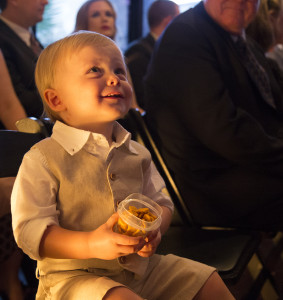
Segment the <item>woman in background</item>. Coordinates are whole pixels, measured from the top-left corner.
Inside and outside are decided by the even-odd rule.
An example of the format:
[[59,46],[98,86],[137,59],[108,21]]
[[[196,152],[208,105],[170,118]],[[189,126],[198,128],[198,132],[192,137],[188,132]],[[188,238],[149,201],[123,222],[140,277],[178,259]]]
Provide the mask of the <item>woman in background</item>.
[[[116,13],[113,6],[111,2],[107,0],[88,0],[81,6],[77,14],[75,27],[74,32],[81,30],[85,30],[97,32],[106,36],[114,40],[116,35]],[[144,113],[143,109],[140,108],[137,103],[136,97],[133,89],[133,97],[132,108],[139,110],[142,113]],[[133,86],[131,77],[129,71],[127,76],[131,86]],[[127,129],[133,133],[129,127]],[[127,126],[126,122],[124,125]]]
[[74,31],[84,30],[93,31],[100,33],[114,40],[116,33],[116,13],[113,6],[110,1],[106,0],[89,0],[84,3],[80,8],[77,14],[75,29]]
[[282,0],[261,0],[260,6],[256,17],[252,23],[248,27],[246,32],[250,36],[260,45],[268,58],[275,60],[278,64],[281,70],[283,70],[283,9]]

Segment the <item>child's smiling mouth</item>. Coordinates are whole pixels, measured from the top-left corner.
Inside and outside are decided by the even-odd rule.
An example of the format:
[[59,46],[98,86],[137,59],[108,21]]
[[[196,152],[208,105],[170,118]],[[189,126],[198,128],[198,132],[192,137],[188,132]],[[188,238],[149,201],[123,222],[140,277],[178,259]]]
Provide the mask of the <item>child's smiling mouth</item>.
[[109,99],[114,98],[112,99],[124,98],[122,94],[117,92],[118,93],[110,93],[104,96],[101,96],[106,99]]

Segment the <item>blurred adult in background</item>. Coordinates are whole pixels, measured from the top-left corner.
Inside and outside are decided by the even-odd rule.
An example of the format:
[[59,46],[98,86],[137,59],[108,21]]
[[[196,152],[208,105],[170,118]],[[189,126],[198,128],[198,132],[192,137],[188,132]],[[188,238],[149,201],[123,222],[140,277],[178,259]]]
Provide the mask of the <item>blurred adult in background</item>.
[[94,31],[105,35],[110,38],[114,40],[116,33],[116,13],[113,6],[111,2],[107,0],[89,0],[84,3],[80,8],[77,14],[75,27],[74,31],[85,30]]
[[159,37],[167,26],[180,12],[179,7],[175,2],[167,0],[157,0],[152,3],[148,10],[147,15],[148,24],[151,31],[144,37],[131,43],[128,48],[125,52],[126,61],[131,75],[136,96],[139,105],[144,108],[143,98],[144,96],[144,90],[143,79],[146,73],[149,62],[154,48],[155,42]]
[[[255,16],[260,0],[204,0],[191,9],[176,17],[168,26],[157,43],[146,79],[146,119],[158,145],[195,222],[200,225],[208,225],[251,228],[263,230],[283,230],[283,186],[282,182],[283,166],[283,105],[282,86],[279,85],[261,48],[245,35],[245,29]],[[256,69],[260,79],[252,72]]]
[[[27,116],[40,117],[43,109],[41,101],[36,89],[34,81],[34,71],[37,58],[42,48],[39,43],[35,38],[32,31],[32,26],[41,21],[45,5],[49,2],[46,0],[19,0],[15,1],[11,0],[0,0],[0,7],[1,11],[0,18],[0,48],[3,54],[15,92],[19,100],[18,104],[14,106],[14,112],[9,111],[10,117],[14,119],[20,109],[20,103],[24,109]],[[4,128],[3,124],[0,124],[0,128]],[[4,79],[7,81],[10,79]]]
[[282,0],[261,0],[258,12],[255,18],[247,28],[247,34],[253,38],[263,49],[266,54],[266,56],[276,61],[281,69],[283,70],[283,10]]
[[[74,32],[81,30],[85,30],[97,32],[106,36],[114,40],[116,35],[116,12],[111,2],[107,0],[88,0],[81,6],[77,14],[75,27]],[[143,113],[143,110],[139,106],[136,99],[135,92],[133,95],[132,108],[138,109],[139,111]],[[132,79],[130,74],[128,71],[128,80],[133,87]],[[124,123],[123,125],[127,126],[129,131],[134,132],[129,128],[129,124]]]
[[15,93],[5,61],[0,49],[0,120],[6,129],[13,130],[17,129],[15,125],[16,121],[26,117],[26,113],[20,101]]

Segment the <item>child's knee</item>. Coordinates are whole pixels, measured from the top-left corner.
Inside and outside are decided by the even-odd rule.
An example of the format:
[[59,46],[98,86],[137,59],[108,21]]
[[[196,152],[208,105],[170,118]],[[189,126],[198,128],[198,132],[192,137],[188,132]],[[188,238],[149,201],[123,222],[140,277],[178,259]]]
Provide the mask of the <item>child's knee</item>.
[[200,300],[204,299],[215,300],[222,299],[229,300],[233,300],[235,299],[233,295],[230,292],[217,272],[214,272],[208,279],[204,285],[194,299],[195,300]]

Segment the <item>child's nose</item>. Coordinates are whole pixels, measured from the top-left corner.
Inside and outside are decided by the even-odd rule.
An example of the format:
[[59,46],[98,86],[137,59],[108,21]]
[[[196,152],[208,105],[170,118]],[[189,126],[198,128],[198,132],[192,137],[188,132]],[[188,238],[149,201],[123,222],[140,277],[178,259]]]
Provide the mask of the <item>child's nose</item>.
[[110,86],[115,86],[119,84],[120,82],[120,80],[118,76],[114,75],[113,75],[111,76],[110,76],[107,82],[107,85]]

